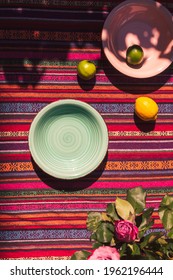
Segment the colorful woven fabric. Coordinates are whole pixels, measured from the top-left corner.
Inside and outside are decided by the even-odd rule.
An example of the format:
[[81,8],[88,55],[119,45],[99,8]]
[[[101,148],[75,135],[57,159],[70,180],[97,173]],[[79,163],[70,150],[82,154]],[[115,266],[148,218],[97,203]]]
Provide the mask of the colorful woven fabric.
[[[162,230],[162,226],[157,212],[160,201],[166,193],[173,195],[173,87],[172,64],[167,70],[155,77],[149,78],[144,80],[126,77],[113,68],[107,60],[102,50],[101,33],[104,21],[111,9],[122,1],[91,1],[87,0],[83,1],[29,0],[5,0],[0,2],[0,131],[0,169],[1,173],[0,186],[0,259],[68,259],[77,250],[86,249],[91,251],[90,233],[86,228],[87,211],[104,211],[108,202],[113,202],[117,195],[124,198],[128,188],[141,186],[148,191],[147,206],[152,206],[155,210],[153,215],[155,222],[152,230]],[[48,104],[54,101],[68,98],[77,99],[88,103],[100,112],[106,123],[109,134],[109,146],[107,156],[99,168],[84,178],[70,182],[52,178],[41,171],[31,158],[28,145],[28,133],[32,120],[40,110]],[[155,99],[159,106],[158,118],[155,124],[143,123],[134,116],[134,103],[136,98],[142,95],[148,96]],[[97,67],[96,79],[88,83],[78,79],[76,71],[77,63],[83,59],[88,59],[94,62]],[[159,1],[173,13],[173,5],[171,0]]]

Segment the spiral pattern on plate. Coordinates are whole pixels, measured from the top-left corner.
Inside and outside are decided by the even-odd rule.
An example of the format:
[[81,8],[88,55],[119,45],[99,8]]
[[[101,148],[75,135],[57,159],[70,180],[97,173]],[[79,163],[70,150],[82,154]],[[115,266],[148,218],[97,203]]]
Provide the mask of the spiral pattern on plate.
[[94,170],[100,163],[106,154],[108,142],[107,129],[105,123],[97,111],[88,105],[86,106],[84,102],[76,101],[59,102],[61,101],[52,103],[49,109],[38,114],[31,127],[29,139],[31,154],[38,165],[47,173],[55,177],[66,179],[71,179],[84,176]]

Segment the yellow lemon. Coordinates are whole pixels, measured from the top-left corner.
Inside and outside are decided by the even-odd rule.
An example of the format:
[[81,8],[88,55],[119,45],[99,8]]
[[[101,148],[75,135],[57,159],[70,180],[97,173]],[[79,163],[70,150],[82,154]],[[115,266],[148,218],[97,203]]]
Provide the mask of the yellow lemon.
[[157,119],[158,110],[158,106],[156,102],[152,99],[148,97],[140,97],[136,99],[135,104],[135,112],[137,116],[141,119],[145,121],[153,121]]
[[96,68],[95,64],[90,61],[86,60],[81,60],[83,61],[80,61],[77,67],[77,71],[79,76],[83,79],[85,80],[89,80],[89,79],[93,78],[96,72]]
[[143,50],[140,46],[136,45],[134,45],[130,46],[127,50],[126,55],[126,59],[128,63],[132,65],[136,65],[140,64],[143,60],[144,54]]

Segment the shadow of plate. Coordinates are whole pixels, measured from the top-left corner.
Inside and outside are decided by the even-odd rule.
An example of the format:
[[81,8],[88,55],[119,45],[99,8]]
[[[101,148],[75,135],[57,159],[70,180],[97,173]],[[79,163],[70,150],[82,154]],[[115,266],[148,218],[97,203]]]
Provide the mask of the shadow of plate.
[[106,165],[108,155],[106,153],[106,155],[101,164],[93,171],[89,174],[85,176],[78,179],[69,180],[59,179],[52,176],[51,176],[43,171],[35,162],[32,157],[32,159],[31,159],[33,167],[35,172],[42,182],[43,182],[48,186],[56,190],[62,191],[65,192],[72,192],[79,191],[85,189],[89,187],[101,177]]

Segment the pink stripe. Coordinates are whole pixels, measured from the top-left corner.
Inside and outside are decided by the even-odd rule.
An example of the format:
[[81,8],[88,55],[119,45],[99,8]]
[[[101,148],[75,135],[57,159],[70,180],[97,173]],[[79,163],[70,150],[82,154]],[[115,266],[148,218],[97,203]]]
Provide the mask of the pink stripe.
[[[34,203],[29,204],[25,203],[24,204],[20,203],[13,205],[15,204],[1,205],[0,207],[0,211],[21,211],[19,212],[26,211],[32,211],[51,210],[55,210],[53,209],[60,210],[64,210],[68,212],[68,211],[72,210],[76,210],[100,209],[105,209],[107,204],[107,202],[101,203],[94,203],[94,204],[90,202],[88,203],[70,203],[70,201],[66,202],[68,203],[53,203],[43,202],[38,204],[33,202]],[[158,202],[154,202],[151,204],[146,203],[146,206],[149,207],[158,208],[158,207],[160,203]]]
[[82,204],[78,203],[74,204],[70,204],[70,202],[69,202],[66,204],[59,203],[53,204],[52,203],[50,204],[43,202],[41,203],[43,204],[34,204],[34,201],[33,204],[20,204],[20,203],[17,205],[4,205],[0,206],[0,211],[21,211],[19,212],[26,211],[32,211],[51,210],[55,210],[53,209],[59,210],[63,210],[67,211],[72,210],[87,209],[91,208],[92,209],[103,209],[105,208],[105,204],[101,203],[97,204],[91,204],[93,203],[86,204],[88,203]]
[[[77,82],[77,77],[76,73],[73,75],[70,74],[66,75],[45,75],[41,76],[39,82],[51,82],[52,84],[56,82],[62,82],[66,83],[73,82]],[[14,81],[24,82],[35,81],[37,80],[37,76],[33,74],[27,73],[24,75],[19,73],[15,73],[13,74],[9,74],[9,76],[8,78],[13,81],[16,80]],[[99,83],[105,83],[109,84],[110,83],[108,78],[106,77],[97,75],[96,77],[96,81]],[[0,81],[2,82],[6,80],[6,78],[4,74],[0,74]],[[117,79],[117,77],[115,75],[112,81]],[[171,79],[169,79],[166,83],[171,82]],[[119,81],[120,83],[120,78]],[[173,79],[172,80],[173,82]],[[137,85],[137,82],[136,83]]]
[[[86,185],[86,188],[91,189],[98,189],[102,188],[107,189],[119,189],[117,188],[125,189],[132,188],[136,186],[141,186],[148,189],[153,188],[157,189],[158,188],[172,188],[173,186],[173,180],[164,180],[164,182],[160,181],[147,181],[117,182],[102,182],[97,181],[93,183],[90,187],[88,182],[82,182],[82,185],[83,189]],[[2,183],[0,187],[1,191],[4,190],[4,191],[15,190],[26,190],[33,189],[31,190],[44,189],[51,189],[51,187],[50,187],[43,182],[39,181],[41,182],[32,182],[16,183],[10,184],[8,183],[4,184]],[[76,186],[81,184],[81,182],[80,181],[77,185],[74,180],[74,187],[76,184]],[[62,183],[59,183],[60,189],[62,188]],[[58,180],[57,182],[57,191],[58,189]],[[66,182],[66,186],[70,185]]]
[[164,182],[160,181],[144,181],[120,182],[96,182],[92,184],[91,189],[96,188],[103,188],[107,189],[112,188],[116,189],[120,188],[123,189],[123,188],[127,189],[132,188],[137,186],[141,186],[141,187],[149,189],[152,188],[166,188],[173,187],[173,180],[164,180]]

